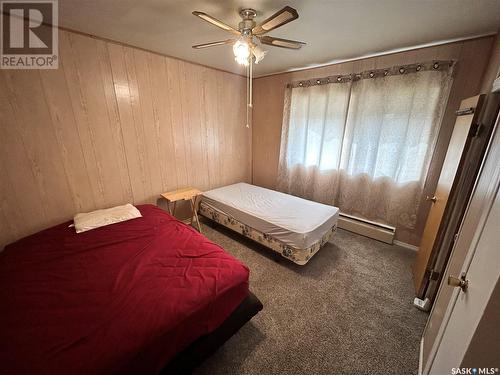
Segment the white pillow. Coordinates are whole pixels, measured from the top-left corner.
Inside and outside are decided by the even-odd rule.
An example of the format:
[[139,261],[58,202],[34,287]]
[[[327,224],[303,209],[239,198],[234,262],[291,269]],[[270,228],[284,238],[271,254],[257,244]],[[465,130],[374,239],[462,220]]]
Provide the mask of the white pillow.
[[142,216],[138,209],[131,204],[125,204],[127,205],[118,206],[106,209],[102,209],[86,213],[79,213],[74,216],[74,226],[77,233],[80,233],[108,225],[121,222],[140,217]]

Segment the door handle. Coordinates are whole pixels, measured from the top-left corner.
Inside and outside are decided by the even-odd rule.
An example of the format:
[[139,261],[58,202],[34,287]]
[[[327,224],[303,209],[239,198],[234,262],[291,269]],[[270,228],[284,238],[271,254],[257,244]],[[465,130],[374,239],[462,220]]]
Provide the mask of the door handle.
[[426,195],[426,200],[428,201],[432,201],[433,203],[437,203],[435,202],[439,199],[435,196],[431,196],[433,197],[427,196]]
[[460,278],[456,277],[452,275],[449,275],[447,281],[448,285],[455,287],[459,287],[463,292],[466,292],[468,287],[469,282],[470,281],[466,279],[466,275],[462,274]]

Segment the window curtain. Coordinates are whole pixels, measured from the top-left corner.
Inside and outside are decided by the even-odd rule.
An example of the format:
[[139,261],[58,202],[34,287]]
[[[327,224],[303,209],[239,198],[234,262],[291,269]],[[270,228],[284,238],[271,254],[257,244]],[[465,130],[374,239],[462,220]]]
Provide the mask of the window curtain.
[[413,73],[389,74],[387,70],[377,76],[370,71],[365,79],[361,74],[357,80],[339,79],[333,83],[293,86],[286,89],[278,179],[278,189],[291,194],[339,207],[342,212],[408,229],[414,229],[426,177],[451,83],[451,68],[421,70],[417,68]]

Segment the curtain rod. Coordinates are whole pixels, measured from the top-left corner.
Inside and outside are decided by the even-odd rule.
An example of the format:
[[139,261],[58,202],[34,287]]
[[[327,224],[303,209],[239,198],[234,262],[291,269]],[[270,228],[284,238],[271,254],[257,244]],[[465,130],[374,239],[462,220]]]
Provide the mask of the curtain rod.
[[317,85],[336,83],[343,83],[360,80],[361,79],[378,78],[388,76],[416,73],[422,71],[428,71],[432,70],[439,71],[447,70],[455,65],[456,61],[452,60],[433,60],[433,61],[403,65],[399,65],[388,68],[376,69],[364,71],[360,73],[356,73],[339,75],[335,75],[324,77],[298,81],[287,84],[287,88],[307,87]]

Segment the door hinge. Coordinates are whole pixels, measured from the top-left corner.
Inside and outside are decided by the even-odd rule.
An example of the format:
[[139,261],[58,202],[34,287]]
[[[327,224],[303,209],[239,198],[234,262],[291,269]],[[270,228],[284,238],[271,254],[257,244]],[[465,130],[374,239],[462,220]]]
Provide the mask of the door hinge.
[[470,133],[469,133],[471,137],[476,137],[480,135],[482,128],[482,124],[475,122],[471,124]]
[[475,107],[467,107],[469,108],[460,109],[455,112],[456,115],[459,116],[467,115],[472,114],[475,112]]
[[434,270],[428,270],[430,269],[426,270],[426,278],[431,281],[434,281],[439,279],[440,274],[441,273]]

